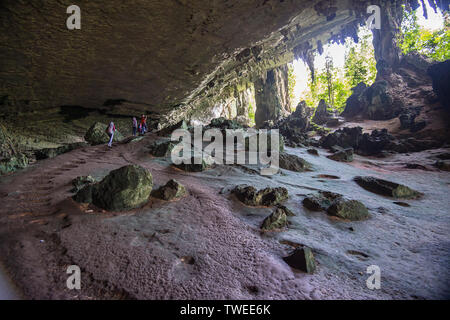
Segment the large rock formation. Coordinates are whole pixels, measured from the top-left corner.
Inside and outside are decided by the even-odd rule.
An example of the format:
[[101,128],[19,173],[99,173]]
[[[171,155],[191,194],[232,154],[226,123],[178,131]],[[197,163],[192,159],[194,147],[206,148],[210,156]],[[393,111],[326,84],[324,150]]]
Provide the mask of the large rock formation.
[[328,105],[324,99],[321,99],[312,119],[313,122],[319,125],[321,125],[325,123],[331,118],[331,114],[328,110],[329,106]]
[[257,109],[255,115],[255,120],[257,127],[261,127],[266,120],[275,120],[280,117],[284,117],[290,114],[291,110],[291,106],[288,88],[288,69],[287,64],[283,66],[267,71],[266,74],[255,82],[256,102]]
[[361,83],[353,89],[353,93],[346,102],[346,107],[343,112],[342,115],[350,118],[355,116],[360,115],[367,119],[380,120],[385,120],[397,117],[402,111],[404,107],[403,103],[392,91],[391,85],[385,80],[375,81],[373,85],[367,88],[364,83]]
[[[311,65],[312,51],[323,46],[329,40],[343,41],[347,35],[355,37],[358,24],[367,20],[366,8],[373,2],[344,0],[275,1],[243,0],[232,4],[223,0],[211,2],[206,0],[190,1],[138,1],[124,2],[112,0],[105,3],[85,2],[79,4],[81,11],[81,30],[68,30],[65,23],[68,16],[66,3],[33,1],[33,6],[23,2],[8,0],[0,3],[0,42],[5,45],[1,48],[0,82],[1,112],[28,110],[50,106],[73,105],[105,109],[116,114],[130,114],[146,112],[164,113],[160,120],[170,125],[184,118],[189,119],[202,110],[208,110],[217,102],[226,101],[226,97],[235,97],[237,117],[240,113],[238,102],[244,96],[232,90],[236,85],[257,81],[257,75],[284,65],[295,57],[302,57]],[[376,55],[387,61],[390,56],[387,39],[382,38],[376,42],[384,45]],[[418,3],[411,0],[403,0],[387,13],[390,20],[394,15],[389,13],[403,3]],[[223,115],[233,116],[234,108],[224,107]],[[391,1],[379,0],[381,6],[390,6]]]

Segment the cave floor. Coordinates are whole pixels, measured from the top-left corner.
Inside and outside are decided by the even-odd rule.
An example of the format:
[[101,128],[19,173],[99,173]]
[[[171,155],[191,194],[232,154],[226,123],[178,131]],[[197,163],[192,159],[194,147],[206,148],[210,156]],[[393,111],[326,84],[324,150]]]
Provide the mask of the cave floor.
[[[204,172],[188,173],[174,168],[164,159],[150,157],[144,147],[158,137],[150,133],[142,141],[125,144],[115,144],[112,150],[103,145],[78,149],[51,159],[41,161],[20,172],[0,178],[0,256],[5,268],[4,276],[8,276],[24,298],[43,299],[393,299],[450,299],[450,222],[449,201],[450,173],[437,171],[432,165],[431,155],[450,151],[443,149],[378,158],[356,156],[352,164],[335,162],[326,158],[327,152],[319,149],[320,157],[308,154],[304,148],[287,148],[287,152],[298,155],[313,164],[314,171],[302,173],[286,171],[271,177],[260,176],[243,166],[218,165]],[[152,198],[144,207],[128,212],[105,212],[92,206],[78,204],[70,198],[71,179],[86,174],[101,178],[111,170],[131,163],[141,165],[151,171],[156,188],[173,177],[186,186],[188,193],[182,200],[168,202]],[[244,206],[230,194],[230,189],[243,182],[258,188],[284,186],[289,190],[290,198],[284,203],[295,213],[286,231],[261,233],[259,227],[263,219],[272,212],[273,208]],[[317,190],[333,191],[363,202],[372,214],[368,221],[350,222],[331,217],[322,212],[310,212],[301,205],[304,196]],[[352,179],[358,175],[370,175],[405,184],[423,193],[424,197],[418,200],[407,200],[409,207],[399,206],[394,199],[373,194],[360,188]],[[313,249],[318,266],[315,274],[306,274],[292,270],[282,259],[291,252],[296,243],[306,245]],[[66,286],[68,265],[78,265],[81,269],[81,290],[69,290]],[[381,268],[381,290],[371,290],[366,287],[367,269],[372,264]],[[404,169],[406,162],[424,165],[427,170]]]

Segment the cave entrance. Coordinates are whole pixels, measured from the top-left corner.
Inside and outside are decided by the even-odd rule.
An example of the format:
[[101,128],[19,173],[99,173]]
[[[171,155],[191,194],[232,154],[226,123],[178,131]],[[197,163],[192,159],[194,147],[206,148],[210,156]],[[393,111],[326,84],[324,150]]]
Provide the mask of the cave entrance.
[[316,52],[314,56],[313,70],[310,69],[304,61],[300,59],[296,60],[289,64],[289,90],[292,106],[294,110],[300,101],[305,101],[307,106],[314,109],[318,107],[320,101],[324,99],[330,112],[337,114],[343,111],[346,101],[352,93],[352,88],[356,87],[361,81],[370,86],[375,80],[377,75],[376,62],[374,52],[372,31],[365,27],[360,27],[358,34],[358,42],[355,42],[352,38],[348,37],[343,44],[335,43],[324,44],[322,53]]

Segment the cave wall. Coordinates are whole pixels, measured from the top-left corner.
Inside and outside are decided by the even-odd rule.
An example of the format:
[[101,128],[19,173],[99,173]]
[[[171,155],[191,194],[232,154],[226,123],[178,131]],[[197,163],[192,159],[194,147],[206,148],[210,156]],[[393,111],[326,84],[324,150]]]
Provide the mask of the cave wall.
[[265,121],[278,119],[280,117],[285,117],[291,113],[291,103],[288,90],[288,65],[284,65],[265,72],[255,83],[255,94],[256,106],[255,121],[257,127],[261,127]]
[[[297,57],[307,58],[315,50],[331,39],[341,41],[348,35],[355,36],[358,24],[365,22],[366,8],[375,1],[355,0],[244,0],[237,1],[215,0],[131,0],[123,1],[113,0],[101,2],[86,0],[73,1],[3,0],[0,5],[0,113],[27,111],[63,105],[78,105],[91,108],[108,108],[116,114],[151,112],[161,113],[161,122],[168,124],[184,119],[194,118],[226,96],[229,88],[244,82],[256,82],[260,74],[283,65]],[[66,26],[67,6],[77,4],[81,9],[81,30],[68,30]],[[117,105],[104,103],[109,100],[123,101]],[[375,3],[384,4],[391,1],[379,0]]]

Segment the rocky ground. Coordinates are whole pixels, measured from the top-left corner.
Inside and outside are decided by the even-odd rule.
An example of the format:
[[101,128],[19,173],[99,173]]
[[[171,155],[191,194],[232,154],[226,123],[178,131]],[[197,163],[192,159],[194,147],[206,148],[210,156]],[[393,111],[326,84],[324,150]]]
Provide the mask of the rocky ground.
[[[354,161],[347,163],[334,161],[325,157],[331,153],[318,148],[318,156],[307,152],[306,148],[285,148],[288,154],[299,156],[311,164],[311,171],[295,172],[282,169],[279,174],[269,177],[260,176],[251,166],[217,165],[202,172],[186,172],[174,167],[166,159],[151,156],[148,151],[149,143],[162,138],[150,133],[143,140],[117,143],[110,150],[104,145],[83,147],[50,159],[42,160],[19,172],[2,177],[0,187],[2,203],[0,210],[0,250],[6,276],[13,281],[21,297],[39,299],[370,299],[448,299],[450,295],[450,255],[448,203],[449,173],[435,168],[434,163],[448,153],[450,149],[436,149],[414,153],[392,154],[382,158],[354,155]],[[91,204],[79,204],[72,199],[72,178],[89,175],[99,180],[112,170],[130,164],[137,164],[149,170],[153,176],[154,190],[174,178],[186,187],[186,195],[171,201],[161,200],[152,195],[143,207],[126,211],[105,211]],[[259,189],[266,187],[285,187],[290,195],[282,204],[295,215],[287,217],[288,225],[280,230],[261,232],[261,224],[275,207],[244,205],[232,192],[235,186],[247,183]],[[361,221],[345,220],[322,211],[310,211],[301,204],[307,196],[320,190],[337,192],[349,199],[358,200],[367,207],[370,217]],[[372,176],[404,184],[424,195],[418,199],[404,200],[375,194],[362,188],[353,180],[355,176]],[[292,269],[283,259],[297,247],[311,247],[317,266],[315,272],[311,274]],[[71,291],[66,288],[67,265],[79,265],[82,272],[82,289]],[[366,268],[375,264],[381,268],[381,290],[371,290],[366,287]]]

